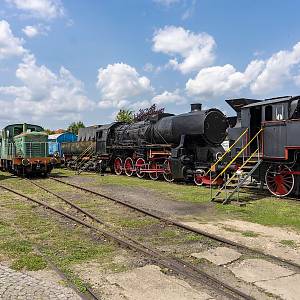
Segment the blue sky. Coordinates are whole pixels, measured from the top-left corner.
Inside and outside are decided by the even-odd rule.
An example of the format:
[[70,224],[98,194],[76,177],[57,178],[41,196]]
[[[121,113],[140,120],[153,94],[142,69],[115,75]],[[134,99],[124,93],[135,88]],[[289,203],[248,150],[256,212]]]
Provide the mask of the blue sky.
[[169,112],[180,113],[189,110],[189,103],[202,102],[205,107],[218,107],[232,115],[224,100],[228,98],[247,97],[262,99],[282,95],[295,95],[299,93],[300,83],[300,30],[298,19],[300,1],[216,0],[75,0],[1,0],[0,5],[0,108],[0,125],[18,121],[34,122],[52,128],[66,127],[72,121],[83,120],[86,125],[111,122],[119,108],[137,109],[155,103]]

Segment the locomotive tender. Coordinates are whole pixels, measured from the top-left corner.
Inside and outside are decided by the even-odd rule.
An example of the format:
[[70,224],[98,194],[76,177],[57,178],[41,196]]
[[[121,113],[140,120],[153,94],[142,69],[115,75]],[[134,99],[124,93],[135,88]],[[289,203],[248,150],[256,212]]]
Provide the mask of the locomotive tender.
[[101,162],[101,169],[111,168],[117,175],[121,175],[124,171],[127,176],[131,176],[135,174],[141,178],[148,174],[151,179],[156,180],[161,173],[166,181],[194,179],[196,184],[201,184],[204,175],[214,161],[223,154],[224,150],[221,144],[225,139],[228,126],[227,117],[219,110],[214,108],[205,110],[201,110],[201,104],[196,103],[191,105],[191,111],[185,114],[175,115],[163,113],[149,117],[147,120],[131,124],[117,122],[101,126],[96,132],[96,153]]
[[23,123],[25,124],[14,124],[6,126],[2,131],[0,139],[1,143],[0,152],[0,166],[1,170],[12,172],[18,175],[37,174],[47,176],[51,171],[54,165],[58,161],[53,157],[49,157],[48,150],[48,135],[46,134],[41,126]]

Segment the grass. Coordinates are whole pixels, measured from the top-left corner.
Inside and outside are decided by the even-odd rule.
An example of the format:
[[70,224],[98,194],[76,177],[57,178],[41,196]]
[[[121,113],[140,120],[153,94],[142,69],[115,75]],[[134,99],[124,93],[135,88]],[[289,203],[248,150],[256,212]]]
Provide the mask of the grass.
[[[10,266],[17,270],[24,269],[34,271],[45,268],[47,264],[43,257],[36,253],[34,249],[36,245],[45,256],[62,270],[66,275],[81,291],[85,291],[86,285],[79,277],[73,269],[76,265],[85,263],[92,260],[101,263],[105,261],[110,261],[115,251],[114,245],[106,241],[100,241],[93,239],[87,234],[89,231],[78,226],[73,226],[73,223],[66,223],[60,219],[54,218],[52,213],[48,214],[44,209],[38,208],[30,202],[23,201],[9,193],[0,191],[0,198],[0,258],[10,262]],[[24,189],[19,180],[15,179],[16,188]],[[36,191],[35,191],[36,195],[43,196]],[[10,185],[14,184],[10,181]]]
[[158,223],[158,221],[154,219],[146,218],[131,219],[129,218],[122,218],[124,219],[120,219],[116,220],[117,224],[122,227],[125,228],[140,228],[152,225]]
[[292,248],[296,248],[298,247],[296,242],[292,240],[281,240],[280,243],[285,246],[291,247]]
[[260,235],[258,233],[251,231],[246,231],[242,232],[242,235],[246,237],[257,237]]
[[31,271],[35,271],[43,269],[47,267],[47,263],[46,262],[41,256],[36,254],[31,253],[27,255],[23,255],[19,258],[13,261],[11,267],[16,270],[20,270],[25,269]]

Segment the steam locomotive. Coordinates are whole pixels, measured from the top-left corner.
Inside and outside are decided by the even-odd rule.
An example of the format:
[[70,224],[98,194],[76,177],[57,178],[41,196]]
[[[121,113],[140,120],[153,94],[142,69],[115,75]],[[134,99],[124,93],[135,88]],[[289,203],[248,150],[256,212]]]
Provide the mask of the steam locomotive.
[[[94,168],[104,170],[108,167],[117,175],[124,173],[128,176],[132,176],[136,174],[140,179],[147,175],[153,180],[157,180],[161,175],[165,180],[170,182],[176,180],[193,180],[197,185],[202,184],[204,179],[209,184],[210,178],[204,176],[211,165],[215,161],[225,152],[221,144],[225,139],[228,126],[227,117],[219,110],[214,108],[205,110],[202,110],[201,104],[191,104],[191,111],[187,113],[176,115],[165,113],[161,113],[149,117],[145,120],[131,124],[116,122],[100,126],[95,131],[95,150],[93,156],[100,165]],[[62,149],[66,149],[69,147],[67,143]],[[79,146],[72,145],[78,149]],[[82,143],[78,140],[77,144]],[[223,180],[221,178],[218,183]]]

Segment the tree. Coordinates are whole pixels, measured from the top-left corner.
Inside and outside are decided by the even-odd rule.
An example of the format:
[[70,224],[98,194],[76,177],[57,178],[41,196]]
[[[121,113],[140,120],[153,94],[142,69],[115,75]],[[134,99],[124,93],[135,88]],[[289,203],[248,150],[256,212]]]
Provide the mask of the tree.
[[81,121],[77,121],[79,122],[73,122],[68,126],[67,131],[71,132],[77,135],[80,128],[85,128],[85,126],[83,122]]
[[55,131],[50,129],[46,129],[44,130],[48,135],[55,134]]
[[133,123],[134,119],[133,111],[129,110],[121,109],[118,113],[116,117],[116,121],[118,122]]
[[148,108],[143,109],[139,109],[138,113],[134,114],[134,120],[135,122],[147,120],[146,119],[149,117],[153,115],[158,115],[156,114],[164,113],[164,108],[157,108],[155,103]]

